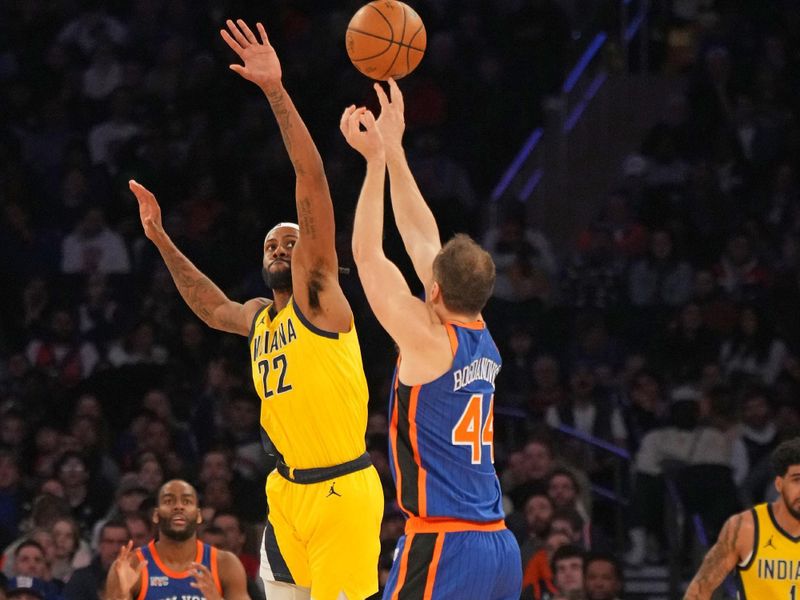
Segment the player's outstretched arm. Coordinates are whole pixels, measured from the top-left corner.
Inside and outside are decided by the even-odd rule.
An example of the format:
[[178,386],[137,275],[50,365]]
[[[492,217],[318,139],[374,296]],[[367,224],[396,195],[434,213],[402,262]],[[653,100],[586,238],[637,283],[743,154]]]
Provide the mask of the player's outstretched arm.
[[140,217],[146,237],[152,241],[159,251],[181,295],[187,304],[197,316],[212,328],[245,336],[249,334],[250,326],[257,311],[270,301],[263,299],[253,299],[243,304],[232,301],[177,248],[163,228],[160,207],[154,195],[146,188],[132,179],[128,185],[138,201]]
[[377,121],[378,127],[383,137],[390,179],[391,199],[395,220],[407,252],[422,283],[428,285],[432,279],[432,262],[441,248],[440,234],[434,217],[419,189],[407,162],[402,142],[405,127],[404,120],[404,106],[402,93],[394,80],[389,78],[390,95],[388,97],[379,83],[374,85],[381,107],[381,114]]
[[726,521],[720,533],[717,541],[706,555],[698,571],[687,589],[684,600],[710,600],[713,594],[736,565],[753,550],[754,524],[752,513],[748,511],[733,516]]
[[386,164],[382,140],[372,113],[364,108],[356,108],[352,106],[344,111],[340,124],[340,128],[347,142],[364,156],[367,162],[367,171],[356,209],[353,229],[352,248],[354,258],[366,297],[377,319],[403,351],[410,350],[410,344],[425,343],[424,324],[430,321],[424,304],[412,295],[408,285],[398,268],[385,255],[382,244],[384,214],[383,210]]
[[308,130],[282,83],[281,64],[262,24],[257,22],[258,39],[243,20],[227,20],[228,30],[221,30],[222,38],[242,60],[244,65],[233,64],[230,68],[246,79],[258,85],[267,98],[278,123],[283,140],[296,174],[296,204],[301,235],[293,252],[292,267],[295,300],[299,301],[307,316],[321,312],[317,298],[324,293],[326,297],[325,313],[337,315],[344,330],[350,326],[351,311],[338,284],[338,261],[335,249],[335,229],[332,202],[321,158]]

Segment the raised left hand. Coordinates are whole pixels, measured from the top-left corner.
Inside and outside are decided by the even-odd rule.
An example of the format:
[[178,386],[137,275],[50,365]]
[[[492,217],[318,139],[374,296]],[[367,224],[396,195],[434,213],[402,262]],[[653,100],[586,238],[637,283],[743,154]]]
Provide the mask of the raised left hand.
[[[344,110],[340,123],[340,129],[348,144],[359,152],[368,161],[385,159],[383,140],[380,132],[377,127],[374,116],[371,111],[363,107],[357,108],[352,105]],[[363,132],[361,126],[365,127]]]

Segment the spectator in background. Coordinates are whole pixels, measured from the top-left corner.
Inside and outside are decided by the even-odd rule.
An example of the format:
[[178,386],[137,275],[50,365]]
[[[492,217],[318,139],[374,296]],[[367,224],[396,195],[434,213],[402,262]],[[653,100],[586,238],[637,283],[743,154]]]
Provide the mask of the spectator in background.
[[752,302],[763,298],[771,282],[770,272],[761,262],[759,257],[755,253],[753,247],[753,241],[747,233],[740,231],[728,237],[723,253],[714,268],[714,272],[721,288],[734,300]]
[[0,548],[4,548],[16,537],[22,517],[23,507],[27,498],[27,494],[22,484],[18,455],[7,449],[0,449]]
[[127,249],[121,236],[107,225],[103,209],[96,207],[90,207],[74,230],[63,240],[61,271],[65,274],[125,274],[130,272],[130,264]]
[[258,577],[259,561],[259,557],[252,553],[246,551],[245,546],[247,539],[247,534],[241,521],[237,515],[231,512],[216,511],[210,525],[217,527],[224,532],[225,540],[224,545],[222,548],[231,552],[239,558],[245,568],[248,578],[254,579]]
[[720,351],[719,361],[725,376],[731,384],[751,383],[772,386],[783,369],[789,353],[785,343],[773,334],[766,322],[762,311],[753,306],[745,306],[740,313],[740,323],[736,331],[723,341]]
[[84,299],[78,307],[78,329],[82,337],[104,347],[115,336],[121,310],[119,304],[112,298],[112,291],[106,276],[98,272],[90,274],[87,278],[84,293]]
[[152,513],[155,507],[152,504],[148,510],[143,507],[141,511],[124,515],[123,520],[129,532],[134,548],[145,546],[149,541],[153,539],[155,532],[155,526],[152,520]]
[[672,233],[666,229],[656,229],[651,234],[648,254],[634,263],[628,277],[628,287],[630,300],[633,305],[639,307],[678,307],[688,301],[692,292],[693,274],[691,266],[677,254]]
[[765,493],[774,476],[769,461],[770,454],[779,443],[778,431],[772,397],[765,387],[754,386],[745,390],[741,397],[741,424],[739,428],[741,439],[745,447],[750,468],[746,478],[741,486],[744,505],[750,505],[765,501]]
[[529,391],[528,408],[533,418],[539,420],[543,419],[545,414],[550,407],[562,405],[567,401],[567,392],[562,380],[561,366],[555,357],[550,354],[542,354],[535,358],[532,365],[532,385]]
[[580,547],[568,544],[555,551],[551,559],[551,566],[553,574],[553,582],[558,592],[552,596],[553,600],[585,600],[585,594],[583,573],[585,553]]
[[551,562],[555,553],[559,548],[569,545],[569,539],[564,533],[551,531],[546,534],[543,546],[530,557],[527,561],[523,561],[523,569],[522,600],[549,600],[556,598],[557,590],[554,583]]
[[128,365],[165,365],[169,357],[169,352],[164,346],[160,345],[156,339],[156,332],[154,324],[148,321],[141,321],[132,327],[122,340],[112,343],[108,351],[108,360],[113,367],[122,367]]
[[63,454],[55,465],[55,474],[64,489],[65,499],[69,506],[73,516],[77,520],[83,532],[89,532],[94,522],[100,518],[108,508],[110,497],[110,491],[98,483],[91,472],[84,458],[79,452],[69,451]]
[[75,570],[64,588],[63,593],[65,600],[102,600],[107,573],[110,566],[116,557],[120,548],[126,544],[131,536],[124,522],[120,520],[108,520],[100,527],[97,551],[93,555],[89,565]]
[[51,532],[54,544],[54,557],[50,568],[53,577],[64,582],[68,582],[76,569],[88,566],[91,560],[91,551],[87,542],[82,539],[80,529],[77,522],[71,518],[60,518],[54,522],[51,528]]
[[[673,479],[686,505],[686,510],[699,513],[711,537],[715,537],[725,519],[739,506],[732,474],[730,445],[721,431],[700,423],[699,391],[689,386],[684,386],[673,390],[669,425],[655,429],[645,436],[635,457],[634,466],[635,477],[632,493],[634,511],[630,535],[632,547],[626,556],[626,562],[633,565],[641,565],[647,556],[649,532],[651,536],[650,548],[663,548],[665,537],[663,529],[663,500],[665,492],[665,476]],[[709,488],[716,490],[713,495],[706,494]],[[657,560],[656,552],[650,558]]]
[[92,374],[100,358],[98,351],[94,344],[81,339],[78,335],[74,317],[68,309],[56,307],[50,315],[50,323],[49,330],[41,336],[34,337],[27,346],[26,353],[32,366],[48,375],[51,380],[62,386],[73,387]]
[[613,554],[593,552],[584,557],[584,584],[586,595],[586,600],[621,600],[621,594],[624,587],[623,573],[620,563]]
[[654,340],[649,350],[649,354],[652,358],[653,367],[661,373],[666,383],[671,385],[700,380],[703,366],[717,360],[719,351],[719,343],[717,338],[705,325],[700,307],[695,302],[690,302],[677,311],[674,319],[668,324],[664,335],[659,339]]
[[625,268],[624,260],[616,255],[612,233],[606,225],[599,223],[593,223],[590,229],[587,242],[578,248],[574,256],[567,266],[562,281],[562,297],[565,304],[577,308],[589,308],[608,310],[616,308],[623,299],[623,276]]
[[667,403],[663,397],[662,390],[662,384],[654,371],[642,369],[633,376],[630,388],[627,393],[627,397],[623,400],[626,410],[624,411],[626,426],[629,433],[629,448],[635,451],[639,446],[644,436],[650,431],[663,424],[667,407]]
[[735,304],[723,291],[719,285],[714,274],[710,269],[700,268],[695,271],[692,301],[699,307],[703,322],[710,331],[717,335],[726,335],[732,332],[738,323],[738,310]]
[[526,501],[534,492],[546,490],[545,486],[548,475],[554,466],[552,444],[549,438],[539,435],[528,440],[522,450],[522,465],[520,469],[521,481],[517,481],[513,487],[506,492],[513,505],[517,509],[522,509]]

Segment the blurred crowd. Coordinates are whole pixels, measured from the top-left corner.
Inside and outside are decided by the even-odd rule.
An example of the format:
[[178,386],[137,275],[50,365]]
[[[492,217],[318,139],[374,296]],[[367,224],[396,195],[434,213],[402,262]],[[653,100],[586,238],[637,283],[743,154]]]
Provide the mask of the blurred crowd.
[[[667,114],[620,165],[619,181],[568,253],[556,253],[547,232],[526,221],[524,206],[503,205],[497,226],[485,228],[488,193],[528,131],[539,123],[541,98],[557,89],[592,12],[605,19],[604,4],[546,0],[416,1],[428,29],[428,53],[419,70],[404,82],[410,164],[445,233],[468,230],[492,253],[499,273],[486,316],[505,361],[497,381],[495,445],[509,524],[523,548],[526,598],[582,597],[609,600],[620,595],[622,564],[665,561],[664,490],[673,486],[688,512],[699,515],[711,540],[732,511],[770,497],[769,451],[800,428],[800,318],[800,208],[798,178],[800,51],[800,7],[790,1],[742,5],[718,0],[658,4],[650,18],[655,69],[677,75]],[[205,520],[200,537],[240,556],[255,586],[260,528],[267,512],[262,483],[274,460],[261,450],[258,399],[251,386],[245,340],[211,331],[188,311],[157,254],[143,235],[127,181],[132,177],[153,189],[162,204],[166,229],[182,250],[234,300],[265,295],[259,270],[264,232],[275,222],[294,219],[294,177],[267,102],[226,69],[233,59],[217,31],[228,16],[263,21],[283,64],[284,80],[322,153],[334,198],[341,264],[348,265],[350,227],[363,167],[341,140],[336,125],[343,106],[375,102],[369,82],[347,63],[342,33],[360,1],[321,10],[310,1],[272,1],[255,8],[239,1],[0,1],[0,506],[2,569],[13,591],[19,577],[35,577],[48,600],[92,598],[121,543],[131,537],[138,546],[152,536],[153,493],[167,478],[184,477],[198,486]],[[367,444],[387,492],[380,569],[384,581],[402,525],[388,470],[386,403],[395,349],[371,315],[354,274],[341,282],[356,314],[371,396]],[[390,232],[386,248],[409,274],[400,240]],[[615,454],[578,440],[589,436],[619,450]],[[699,494],[698,482],[713,482],[719,494]],[[622,505],[626,517],[622,537],[615,516]]]

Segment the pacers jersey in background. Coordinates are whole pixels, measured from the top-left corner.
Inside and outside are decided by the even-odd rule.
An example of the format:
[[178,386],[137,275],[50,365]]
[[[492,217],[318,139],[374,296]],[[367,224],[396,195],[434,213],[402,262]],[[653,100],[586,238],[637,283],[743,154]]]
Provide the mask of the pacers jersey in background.
[[[205,595],[190,584],[197,582],[191,571],[176,572],[166,567],[159,556],[155,544],[154,540],[147,545],[136,550],[139,560],[146,560],[147,563],[143,569],[141,577],[141,588],[136,600],[205,600]],[[197,551],[195,562],[203,564],[210,570],[217,590],[222,594],[222,589],[219,577],[217,559],[217,549],[197,540]]]
[[349,332],[343,333],[322,331],[311,324],[291,299],[286,307],[276,314],[273,304],[256,313],[249,338],[253,381],[261,400],[261,424],[287,465],[301,469],[325,467],[353,460],[365,452],[368,392],[356,330],[352,322]]
[[454,357],[452,368],[433,382],[415,386],[403,385],[396,370],[390,402],[390,461],[400,507],[408,516],[437,517],[483,522],[503,519],[500,485],[494,468],[493,443],[493,416],[494,382],[501,365],[499,352],[484,322],[464,323],[447,322],[445,326],[448,332]]
[[761,504],[754,507],[752,511],[755,522],[755,529],[753,553],[746,563],[737,567],[740,600],[800,600],[800,537],[794,537],[785,532],[776,521],[770,504]]

